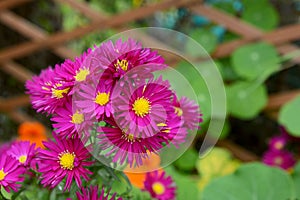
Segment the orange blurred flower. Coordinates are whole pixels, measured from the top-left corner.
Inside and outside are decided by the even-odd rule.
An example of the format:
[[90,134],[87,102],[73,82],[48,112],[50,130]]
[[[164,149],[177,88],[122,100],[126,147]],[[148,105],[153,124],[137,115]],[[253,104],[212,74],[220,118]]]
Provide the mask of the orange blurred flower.
[[25,122],[21,124],[18,129],[18,136],[19,134],[18,140],[27,141],[29,141],[36,144],[36,147],[39,147],[44,148],[42,141],[46,141],[47,139],[46,132],[46,128],[41,123],[37,122]]
[[[125,168],[124,172],[127,176],[131,183],[133,185],[141,189],[145,188],[144,187],[144,183],[146,176],[146,174],[147,172],[156,170],[159,168],[160,168],[160,160],[161,162],[159,155],[152,153],[151,152],[148,159],[143,159],[143,165],[134,168],[130,168],[129,165]],[[160,172],[163,170],[161,169],[158,170]]]

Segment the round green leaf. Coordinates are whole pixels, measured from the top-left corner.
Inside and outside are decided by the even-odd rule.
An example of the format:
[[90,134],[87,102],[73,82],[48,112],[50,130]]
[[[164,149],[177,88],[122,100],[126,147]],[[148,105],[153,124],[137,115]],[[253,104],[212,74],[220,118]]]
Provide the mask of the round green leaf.
[[166,171],[167,175],[171,176],[174,181],[176,184],[176,199],[179,200],[188,200],[199,199],[199,191],[197,187],[197,183],[193,178],[192,180],[191,176],[184,175],[180,173],[171,165],[163,169]]
[[227,86],[226,93],[227,91],[228,112],[232,114],[234,116],[243,119],[251,119],[257,116],[267,103],[267,93],[266,89],[264,85],[257,85],[256,83],[246,82],[235,82],[235,83],[229,86]]
[[232,66],[234,70],[239,76],[248,80],[252,80],[258,78],[265,78],[280,68],[279,62],[279,58],[278,54],[276,50],[272,45],[265,43],[255,43],[257,44],[252,44],[241,47],[235,50],[232,56]]
[[174,164],[181,170],[184,171],[190,171],[194,169],[195,167],[196,161],[198,158],[198,152],[193,149],[189,149],[177,160],[176,160]]
[[296,193],[296,197],[299,198],[300,198],[300,189],[299,191],[300,185],[300,163],[299,161],[295,167],[294,168],[294,172],[293,170],[292,176],[296,190],[295,189]]
[[291,177],[285,172],[277,168],[268,167],[262,164],[258,163],[253,163],[249,164],[246,164],[242,166],[233,174],[213,180],[208,186],[204,188],[202,195],[202,200],[267,200],[277,200],[294,199],[295,195],[294,186]]
[[[196,29],[192,31],[191,30],[190,37],[191,37],[195,40],[209,53],[210,53],[215,49],[218,42],[217,36],[214,35],[210,30],[202,29]],[[186,46],[186,50],[189,55],[194,56],[199,56],[203,55],[203,49],[194,49],[194,47],[195,47],[193,42],[187,42]]]
[[300,105],[300,96],[285,104],[281,109],[279,115],[279,120],[280,124],[284,125],[290,134],[299,137],[300,135],[300,125],[299,121]]
[[242,15],[242,19],[266,31],[272,30],[278,25],[279,21],[279,17],[277,11],[268,3],[261,4],[261,3],[256,4],[252,2],[246,6]]

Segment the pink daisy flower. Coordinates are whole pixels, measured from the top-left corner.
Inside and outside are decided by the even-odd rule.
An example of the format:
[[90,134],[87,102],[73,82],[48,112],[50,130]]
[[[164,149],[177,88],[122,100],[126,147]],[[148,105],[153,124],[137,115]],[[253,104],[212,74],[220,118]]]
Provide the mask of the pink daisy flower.
[[174,111],[177,116],[182,117],[182,118],[184,122],[184,126],[191,130],[197,130],[199,127],[199,123],[203,122],[202,121],[202,115],[200,112],[199,107],[195,102],[191,100],[186,97],[182,97],[178,102],[178,100],[175,94],[174,93],[174,98],[173,105]]
[[183,122],[180,117],[179,117],[175,114],[173,113],[168,115],[168,119],[166,123],[162,123],[156,124],[161,128],[159,133],[156,135],[164,138],[168,141],[167,145],[168,144],[172,143],[174,145],[178,148],[180,144],[184,143],[186,139],[186,137],[188,133],[187,129],[183,126]]
[[14,143],[13,143],[8,152],[6,153],[9,155],[10,155],[18,161],[20,165],[21,165],[28,168],[28,167],[32,166],[33,163],[33,166],[35,162],[32,162],[35,158],[37,154],[38,150],[35,149],[35,144],[33,144],[31,145],[29,141],[18,141]]
[[99,140],[99,143],[101,150],[108,150],[107,156],[113,156],[113,162],[120,162],[121,165],[125,162],[130,163],[130,167],[131,166],[135,165],[138,166],[143,164],[142,158],[148,158],[148,154],[159,151],[163,147],[162,143],[167,141],[167,139],[156,135],[150,137],[144,138],[135,137],[134,135],[127,131],[122,131],[112,119],[106,121],[111,127],[99,127],[97,132],[100,132],[98,136]]
[[284,150],[277,151],[279,150],[273,151],[274,150],[270,150],[266,152],[265,152],[262,159],[263,163],[270,166],[277,166],[281,168],[286,170],[290,169],[295,165],[296,161],[292,153]]
[[25,172],[25,168],[23,166],[19,165],[18,161],[9,155],[5,154],[1,154],[0,157],[0,190],[2,187],[8,192],[10,192],[12,190],[16,193],[21,186],[20,182],[21,183],[24,179],[24,177],[22,176]]
[[73,108],[73,103],[70,98],[64,106],[57,109],[55,113],[51,119],[54,123],[53,122],[53,126],[55,129],[55,133],[61,138],[68,138],[77,137],[81,136],[82,133],[88,134],[89,130],[89,128],[92,122],[89,118],[90,116],[82,111],[81,109],[77,108]]
[[[87,80],[90,75],[93,74],[93,70],[90,65],[85,65],[88,64],[84,61],[88,58],[92,51],[91,49],[88,49],[86,53],[85,51],[80,57],[76,57],[73,61],[69,59],[67,59],[60,65],[56,65],[55,67],[55,71],[57,75],[57,79],[60,79],[65,81],[69,83],[73,86],[79,85],[83,82]],[[71,90],[69,94],[73,94],[75,90]]]
[[161,172],[156,171],[152,172],[149,172],[146,174],[146,178],[144,184],[144,190],[148,191],[151,195],[154,198],[160,200],[170,200],[175,199],[175,195],[176,189],[175,184],[171,177],[169,176],[165,177],[165,172]]
[[114,45],[113,41],[108,41],[104,43],[98,48],[94,49],[94,57],[99,57],[101,65],[106,66],[106,69],[101,78],[102,79],[106,80],[106,84],[114,85],[114,83],[122,77],[129,71],[137,67],[142,66],[143,69],[140,72],[142,73],[132,73],[130,77],[127,74],[127,78],[131,78],[138,82],[139,79],[143,79],[152,77],[151,72],[163,69],[167,66],[164,63],[164,59],[154,51],[148,48],[143,48],[141,44],[134,40],[130,38],[128,40],[123,42],[122,39],[117,40]]
[[287,138],[285,136],[281,135],[279,136],[275,136],[270,139],[269,143],[269,147],[270,149],[275,151],[278,150],[282,150],[285,146],[287,143]]
[[116,121],[122,129],[127,130],[136,137],[150,137],[154,135],[159,132],[161,128],[157,124],[161,123],[165,123],[167,120],[167,113],[172,111],[172,107],[171,102],[172,92],[169,88],[170,86],[168,81],[163,81],[161,76],[155,80],[150,79],[147,83],[136,87],[135,91],[132,87],[116,87],[112,98]]
[[82,181],[81,176],[85,181],[89,180],[88,174],[89,175],[93,173],[86,168],[84,168],[93,164],[93,162],[88,161],[90,154],[80,139],[59,139],[55,137],[56,142],[53,141],[43,142],[44,146],[49,150],[41,150],[38,157],[40,161],[39,166],[39,172],[42,173],[41,178],[42,179],[41,183],[46,187],[53,188],[59,184],[66,177],[66,182],[64,190],[68,189],[69,190],[74,179],[78,187],[82,187]]
[[103,80],[98,83],[90,84],[83,84],[80,86],[79,97],[76,97],[75,102],[76,102],[76,106],[81,109],[84,113],[88,113],[92,117],[96,116],[96,119],[101,120],[105,117],[109,117],[112,115],[113,111],[111,103],[111,97],[112,89],[110,85],[105,85]]
[[67,99],[66,97],[70,90],[72,85],[62,80],[56,79],[57,75],[53,69],[50,67],[41,72],[40,76],[32,76],[32,80],[28,80],[25,85],[28,91],[27,92],[30,96],[33,107],[39,112],[45,112],[49,114],[54,113],[57,108],[61,106],[65,103]]
[[115,193],[109,198],[110,195],[108,191],[105,196],[105,191],[103,187],[100,194],[99,195],[98,186],[90,186],[90,188],[81,188],[81,191],[76,192],[77,199],[80,200],[114,200],[122,200],[122,198],[116,198],[116,193]]

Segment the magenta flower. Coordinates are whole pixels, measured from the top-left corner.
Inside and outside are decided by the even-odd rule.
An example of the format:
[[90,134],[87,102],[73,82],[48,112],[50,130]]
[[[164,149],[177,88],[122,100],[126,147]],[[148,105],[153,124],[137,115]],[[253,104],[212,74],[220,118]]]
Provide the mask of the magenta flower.
[[115,115],[116,121],[122,129],[127,130],[137,138],[146,137],[150,137],[154,135],[159,132],[161,128],[156,124],[164,123],[167,121],[167,117],[168,113],[172,111],[172,107],[171,102],[172,92],[169,88],[170,86],[168,81],[163,81],[161,76],[155,80],[150,79],[146,84],[138,85],[135,90],[131,87],[116,87],[114,92],[113,101],[113,106],[115,111]]
[[136,71],[138,73],[132,73],[129,78],[127,74],[126,80],[128,78],[135,79],[136,83],[141,79],[149,78],[153,76],[150,72],[163,69],[167,66],[164,63],[164,59],[154,51],[148,48],[143,48],[141,44],[134,40],[130,38],[128,40],[123,42],[122,39],[117,40],[114,45],[113,41],[108,41],[104,43],[99,47],[94,50],[93,57],[97,57],[99,61],[99,66],[106,66],[104,73],[101,75],[101,79],[106,80],[106,84],[114,85],[114,83],[122,77],[128,72],[133,69],[138,67],[143,66],[140,72]]
[[283,149],[285,146],[287,142],[287,138],[285,136],[281,135],[279,136],[275,136],[270,139],[269,143],[269,147],[270,149],[275,151],[278,150],[278,151]]
[[105,191],[103,187],[100,194],[98,194],[98,186],[90,186],[90,188],[81,188],[81,191],[76,192],[77,199],[80,200],[114,200],[122,200],[122,198],[116,198],[116,193],[114,193],[109,199],[109,191],[105,196]]
[[191,100],[186,97],[181,97],[181,98],[178,102],[178,100],[175,94],[174,93],[174,97],[173,106],[175,114],[183,119],[184,123],[183,125],[189,129],[192,130],[197,130],[199,127],[199,123],[202,122],[202,115],[200,112],[199,107],[195,102]]
[[296,161],[292,153],[284,150],[277,151],[279,150],[273,151],[275,150],[270,150],[266,152],[265,152],[262,159],[263,163],[270,166],[276,166],[286,170],[290,169],[295,165]]
[[[91,68],[89,67],[91,66],[86,65],[85,59],[87,59],[93,50],[89,49],[85,52],[79,57],[75,57],[74,61],[67,59],[60,65],[56,65],[55,67],[55,71],[57,75],[57,79],[59,79],[63,80],[73,86],[76,86],[77,83],[80,83],[86,81],[89,76],[93,73]],[[73,94],[74,91],[70,91],[70,94]]]
[[106,156],[113,155],[113,162],[119,162],[122,164],[127,161],[131,166],[136,165],[138,166],[143,164],[142,158],[147,158],[149,153],[158,151],[163,147],[162,142],[168,142],[166,138],[160,137],[158,134],[153,136],[144,138],[136,137],[128,131],[122,131],[113,120],[107,120],[108,124],[112,127],[99,127],[98,132],[100,132],[98,136],[100,148],[103,150],[109,150]]
[[86,113],[90,116],[94,117],[95,116],[97,120],[103,120],[104,117],[108,117],[112,116],[113,111],[111,103],[111,99],[112,87],[109,85],[104,84],[104,81],[100,81],[99,83],[97,82],[93,84],[89,83],[90,84],[82,84],[80,87],[80,91],[78,92],[79,96],[75,101],[76,102],[76,106],[81,109],[84,113]]
[[153,172],[148,172],[146,175],[145,181],[144,184],[144,190],[148,191],[151,195],[154,198],[160,200],[171,200],[175,199],[175,197],[176,187],[174,182],[170,176],[165,177],[165,172],[161,172],[155,171]]
[[57,108],[61,106],[65,103],[67,99],[66,97],[70,90],[72,85],[62,80],[57,79],[57,75],[53,69],[50,67],[41,72],[40,76],[33,76],[32,80],[28,80],[26,83],[27,92],[30,96],[33,107],[39,112],[45,112],[49,114],[54,113]]
[[173,113],[169,113],[168,118],[167,116],[167,121],[166,123],[162,123],[156,124],[161,128],[159,133],[156,135],[164,138],[169,142],[166,142],[166,144],[170,144],[171,143],[177,147],[178,148],[180,144],[184,143],[186,139],[186,137],[188,133],[187,128],[183,126],[183,122],[180,117]]
[[81,176],[85,181],[89,180],[88,174],[89,175],[93,173],[84,167],[91,166],[93,162],[87,161],[90,157],[90,153],[85,147],[80,139],[59,139],[55,137],[56,142],[52,141],[47,142],[43,142],[44,146],[49,150],[41,150],[38,157],[40,161],[39,166],[39,172],[42,173],[41,178],[42,179],[41,183],[46,187],[53,188],[59,184],[66,177],[66,182],[64,190],[68,189],[69,190],[73,180],[75,179],[75,181],[78,187],[82,187],[82,181]]
[[[8,152],[7,150],[7,154],[10,155],[18,161],[20,165],[24,166],[25,167],[29,167],[36,162],[32,162],[34,158],[35,159],[37,152],[37,151],[35,148],[35,144],[33,144],[31,145],[29,141],[18,141],[14,143],[13,143],[9,150]],[[34,169],[34,166],[33,167]]]
[[88,134],[89,128],[92,122],[89,118],[89,115],[82,112],[82,110],[78,109],[79,108],[73,109],[73,104],[71,100],[72,99],[69,99],[64,106],[57,109],[55,113],[51,119],[54,123],[53,126],[55,129],[55,133],[61,138],[69,138],[82,136],[81,134],[83,133]]
[[8,192],[10,192],[12,190],[16,193],[21,186],[20,182],[21,183],[24,179],[24,177],[22,176],[25,172],[25,168],[23,166],[19,165],[18,161],[9,155],[5,154],[1,154],[0,157],[0,190],[2,187]]

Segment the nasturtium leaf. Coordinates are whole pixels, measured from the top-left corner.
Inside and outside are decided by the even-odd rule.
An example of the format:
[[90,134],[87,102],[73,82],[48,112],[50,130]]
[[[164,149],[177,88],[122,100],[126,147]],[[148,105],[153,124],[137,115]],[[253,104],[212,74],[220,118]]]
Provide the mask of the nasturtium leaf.
[[195,200],[199,199],[199,191],[197,187],[197,183],[196,180],[192,179],[191,176],[184,175],[179,172],[172,166],[169,166],[164,169],[166,171],[167,175],[171,176],[174,181],[175,181],[177,190],[176,193],[176,199],[179,200]]
[[300,96],[299,96],[287,103],[280,109],[279,118],[279,123],[283,125],[291,135],[295,136],[300,137],[300,125],[299,121],[300,105]]
[[[200,29],[195,29],[190,32],[189,35],[192,38],[197,42],[209,53],[210,53],[215,49],[218,42],[218,40],[217,36],[213,34],[210,30],[202,29],[198,28]],[[194,56],[203,56],[204,54],[203,49],[195,49],[194,42],[188,41],[186,44],[186,51],[189,55]]]
[[245,6],[245,8],[242,14],[242,19],[258,27],[263,30],[268,31],[273,30],[278,25],[279,21],[279,17],[277,11],[273,8],[271,4],[267,3],[254,3],[252,1],[250,5],[250,3]]
[[198,153],[195,149],[191,148],[187,150],[179,159],[175,161],[174,165],[180,169],[180,170],[185,171],[190,171],[194,169],[195,167],[196,162],[198,158]]
[[264,165],[259,163],[253,163],[249,164],[246,164],[242,166],[234,173],[230,175],[215,179],[205,187],[203,192],[201,195],[201,200],[266,200],[276,200],[295,199],[295,194],[294,185],[292,180],[290,176],[284,171],[278,168],[270,167]]
[[165,79],[167,75],[168,79],[175,90],[179,97],[184,96],[185,96],[189,97],[193,99],[193,96],[187,96],[187,91],[191,90],[197,98],[201,113],[203,114],[203,120],[202,124],[210,119],[211,113],[211,104],[210,95],[208,89],[204,80],[202,77],[203,75],[198,72],[193,66],[193,65],[187,62],[180,62],[175,68],[176,71],[177,69],[177,73],[181,74],[187,81],[187,83],[178,80],[178,76],[174,76],[173,73],[166,73],[165,77],[165,73],[163,74]]
[[226,90],[227,94],[228,112],[234,116],[238,118],[245,119],[251,119],[257,116],[267,103],[267,93],[266,89],[264,85],[259,85],[256,83],[239,81],[227,86]]
[[236,73],[241,77],[248,80],[260,79],[264,79],[280,68],[279,61],[280,59],[276,50],[272,45],[265,43],[261,42],[261,43],[250,44],[239,48],[233,52],[231,59],[233,68]]
[[300,162],[298,162],[294,168],[292,173],[292,177],[294,182],[296,194],[297,199],[298,198],[300,198],[300,188],[299,190],[300,186]]

